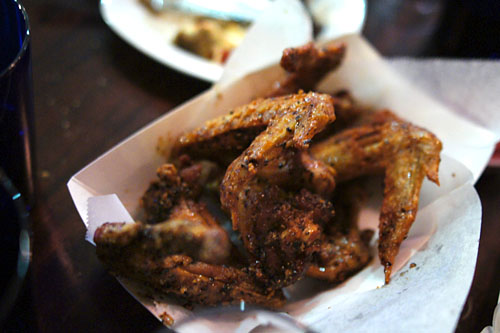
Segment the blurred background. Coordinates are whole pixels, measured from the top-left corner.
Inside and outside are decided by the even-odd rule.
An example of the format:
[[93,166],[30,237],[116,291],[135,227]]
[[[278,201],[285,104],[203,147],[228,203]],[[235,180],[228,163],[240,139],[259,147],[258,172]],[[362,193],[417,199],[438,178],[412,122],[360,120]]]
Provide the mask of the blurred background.
[[367,0],[367,15],[363,33],[383,54],[390,56],[454,57],[465,58],[498,58],[500,54],[500,1],[494,0],[413,0],[404,1],[392,0]]

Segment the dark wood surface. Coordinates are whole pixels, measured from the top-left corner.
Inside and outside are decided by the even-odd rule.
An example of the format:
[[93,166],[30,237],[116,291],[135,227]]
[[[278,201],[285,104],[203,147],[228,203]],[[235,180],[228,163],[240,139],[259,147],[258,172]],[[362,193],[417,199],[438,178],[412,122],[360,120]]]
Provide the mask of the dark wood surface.
[[[97,0],[23,0],[31,20],[36,122],[36,152],[39,190],[37,196],[38,204],[33,214],[34,247],[32,264],[24,295],[7,328],[47,332],[87,331],[112,332],[152,331],[161,328],[160,324],[109,275],[98,261],[93,247],[84,240],[85,229],[68,193],[66,183],[73,174],[133,132],[176,106],[208,88],[210,85],[167,68],[147,58],[118,38],[100,19]],[[497,243],[500,237],[500,169],[488,169],[476,185],[483,204],[483,221],[478,263],[474,280],[457,332],[478,332],[491,321],[500,286],[500,248]]]

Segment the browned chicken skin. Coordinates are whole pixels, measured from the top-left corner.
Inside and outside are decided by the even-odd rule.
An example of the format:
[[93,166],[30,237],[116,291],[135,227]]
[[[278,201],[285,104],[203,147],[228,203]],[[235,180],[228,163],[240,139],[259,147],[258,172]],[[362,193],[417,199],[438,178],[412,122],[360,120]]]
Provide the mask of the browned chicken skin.
[[[300,209],[300,199],[286,194],[285,189],[298,181],[293,175],[304,166],[297,165],[297,154],[306,149],[314,136],[335,119],[331,96],[314,93],[305,94],[301,93],[293,96],[286,105],[279,104],[275,106],[277,116],[269,121],[269,125],[238,158],[234,160],[228,168],[221,185],[221,206],[230,213],[234,229],[241,233],[244,245],[253,260],[251,267],[255,272],[256,278],[271,289],[289,285],[302,276],[312,255],[318,248],[321,231],[320,227],[331,214],[317,214],[314,210]],[[320,197],[303,189],[301,193],[306,195],[324,211],[332,211],[327,202]]]
[[314,256],[312,263],[306,272],[308,276],[329,281],[335,283],[341,282],[354,273],[362,269],[371,260],[371,255],[368,246],[362,239],[360,233],[356,228],[352,228],[347,234],[339,233],[332,235],[322,235],[320,250]]
[[230,241],[227,233],[210,213],[204,204],[193,200],[199,198],[203,185],[207,183],[212,166],[208,163],[194,163],[187,156],[181,156],[177,162],[180,171],[172,164],[165,164],[159,168],[157,172],[159,179],[152,183],[142,200],[147,215],[155,225],[139,223],[128,224],[120,223],[107,223],[98,228],[94,236],[98,256],[114,274],[140,283],[163,295],[174,294],[189,302],[206,305],[231,304],[243,301],[273,308],[280,307],[285,303],[281,290],[265,290],[257,285],[243,267],[245,263]]
[[[206,122],[203,126],[184,134],[179,140],[178,151],[201,157],[215,158],[222,162],[231,161],[247,147],[259,133],[263,131],[276,114],[276,106],[280,104],[285,108],[289,107],[289,103],[293,103],[293,94],[300,90],[309,91],[327,74],[339,65],[344,56],[346,48],[344,44],[330,44],[322,48],[318,47],[311,42],[301,47],[284,49],[280,64],[288,73],[286,78],[280,82],[276,82],[273,90],[268,96],[277,99],[257,99],[250,103],[236,108],[225,115]],[[346,119],[350,119],[355,112],[352,99],[347,92],[343,91],[333,98],[335,109],[340,111],[340,122],[344,123]]]
[[361,186],[361,182],[355,181],[340,183],[331,200],[334,203],[335,215],[324,228],[321,240],[320,250],[314,254],[311,265],[307,271],[308,276],[329,281],[333,283],[337,283],[341,282],[366,266],[372,257],[368,243],[372,237],[373,231],[369,230],[359,231],[358,226],[359,213],[366,196]]
[[255,138],[259,134],[264,130],[271,120],[275,118],[278,113],[293,107],[297,100],[295,95],[289,95],[276,98],[262,99],[257,99],[249,103],[231,110],[228,114],[208,121],[202,126],[181,136],[179,140],[179,149],[181,152],[204,157],[213,157],[219,155],[225,155],[233,151],[234,155],[231,161],[245,149],[246,149]]
[[[266,128],[271,120],[276,116],[280,109],[285,109],[292,106],[295,101],[295,94],[266,99],[260,98],[242,106],[237,107],[225,115],[217,117],[206,122],[201,126],[184,134],[180,137],[176,148],[180,154],[184,153],[194,156],[213,159],[224,162],[233,160],[246,149],[255,138],[259,134]],[[350,124],[359,117],[361,110],[355,104],[350,94],[344,90],[332,95],[332,100],[337,119],[331,124],[335,129],[342,128]],[[324,136],[325,132],[319,135]]]
[[231,245],[225,231],[219,227],[213,227],[183,219],[173,219],[153,226],[141,223],[109,223],[105,224],[99,228],[94,237],[100,243],[97,244],[98,254],[111,248],[112,246],[121,247],[134,245],[135,255],[144,257],[148,255],[153,254],[158,257],[164,257],[175,254],[185,254],[196,260],[200,260],[208,263],[219,264],[229,261]]
[[420,190],[425,175],[432,181],[438,184],[438,171],[440,159],[441,143],[432,133],[403,121],[388,111],[373,114],[367,124],[346,130],[330,138],[311,147],[311,153],[314,158],[321,160],[334,168],[336,172],[337,181],[347,180],[363,175],[385,172],[384,198],[380,215],[379,236],[379,256],[385,272],[386,284],[390,279],[392,264],[402,242],[406,237],[410,228],[416,217]]
[[317,83],[327,74],[339,66],[344,56],[346,48],[345,45],[340,43],[330,44],[322,48],[316,46],[311,42],[300,47],[284,49],[280,64],[288,73],[286,78],[282,81],[276,83],[273,92],[268,95],[269,97],[278,96],[295,93],[300,89],[307,91],[313,90]]
[[[223,238],[214,235],[218,232],[216,228],[209,228],[203,232],[194,229],[202,228],[201,225],[189,226],[189,222],[178,220],[174,220],[153,226],[146,225],[139,223],[130,224],[114,223],[105,224],[98,229],[94,237],[97,248],[97,254],[100,260],[104,262],[113,273],[120,277],[125,277],[145,285],[161,295],[176,295],[189,302],[206,305],[229,304],[238,303],[242,300],[252,303],[274,308],[282,306],[285,300],[280,290],[267,292],[256,286],[245,272],[234,267],[208,263],[218,256],[218,251],[225,242]],[[185,228],[184,232],[178,231]]]
[[[314,146],[311,150],[312,157],[306,152],[301,152],[304,169],[300,171],[304,176],[308,173],[323,181],[325,190],[320,190],[321,186],[310,186],[303,180],[311,177],[292,177],[304,183],[306,188],[313,189],[317,193],[325,194],[332,190],[335,183],[355,178],[361,175],[386,172],[385,199],[381,214],[381,221],[380,250],[380,257],[386,272],[386,281],[389,281],[392,263],[401,243],[415,218],[416,210],[418,206],[418,196],[423,178],[427,174],[431,180],[437,182],[437,169],[439,162],[440,143],[432,134],[408,123],[404,122],[389,112],[378,112],[366,116],[354,105],[350,96],[341,92],[335,100],[342,115],[342,123],[351,126],[358,119],[358,126],[339,132],[338,128],[332,133],[338,133],[332,138]],[[226,116],[224,121],[217,119],[210,124],[210,134],[205,127],[199,130],[203,137],[218,136],[247,128],[247,116],[240,117],[240,111]],[[290,100],[290,95],[273,100],[262,100],[254,102],[253,109],[258,110],[252,121],[252,125],[264,126],[272,117],[267,110],[276,111],[271,105],[285,99]],[[291,160],[282,154],[282,168],[269,170],[267,178],[274,182],[286,182],[287,176],[291,173],[285,160]],[[402,184],[398,180],[412,172],[412,168],[419,171],[413,171],[412,177]],[[390,236],[388,234],[393,225],[399,225],[399,232]],[[318,160],[324,162],[333,168],[328,169],[323,162],[318,168],[312,167]],[[268,101],[264,108],[260,108],[260,101]],[[419,159],[419,151],[425,158]],[[265,174],[267,169],[263,169],[260,174]],[[246,105],[241,108],[249,112]],[[411,147],[417,143],[417,150]],[[191,142],[196,142],[193,134]],[[398,171],[405,174],[396,175]]]
[[164,164],[157,169],[157,180],[153,181],[141,199],[141,205],[144,209],[147,223],[156,223],[165,221],[170,215],[171,211],[182,199],[197,200],[200,196],[204,187],[214,176],[216,168],[215,164],[205,161],[193,163],[189,157],[185,155],[179,158],[179,163],[180,171],[173,163],[168,163]]

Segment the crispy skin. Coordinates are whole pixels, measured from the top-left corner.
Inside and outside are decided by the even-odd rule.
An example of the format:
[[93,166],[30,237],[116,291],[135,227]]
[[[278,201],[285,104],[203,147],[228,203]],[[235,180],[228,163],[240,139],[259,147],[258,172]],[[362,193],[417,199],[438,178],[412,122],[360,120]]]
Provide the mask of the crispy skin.
[[[346,48],[344,44],[331,44],[319,49],[311,42],[301,47],[285,49],[283,53],[280,65],[288,72],[288,76],[281,82],[277,82],[273,90],[267,97],[276,97],[276,99],[258,99],[246,105],[238,107],[230,111],[229,114],[206,122],[203,126],[185,134],[180,138],[177,148],[178,153],[186,153],[191,155],[214,159],[227,165],[247,147],[259,133],[263,131],[269,123],[277,114],[277,107],[284,108],[289,108],[294,98],[294,94],[301,90],[310,91],[330,71],[336,68],[342,61]],[[335,106],[341,113],[341,122],[352,118],[354,108],[352,99],[349,94],[343,91],[338,93],[333,100]]]
[[[149,226],[138,223],[124,225],[120,223],[111,223],[101,226],[96,233],[94,239],[97,246],[97,255],[115,275],[133,280],[153,289],[161,295],[176,295],[187,301],[205,305],[210,305],[238,303],[242,300],[251,303],[273,308],[283,306],[284,300],[281,291],[272,291],[267,294],[256,286],[244,271],[228,266],[212,264],[196,261],[193,257],[201,257],[201,251],[191,247],[194,251],[192,257],[185,254],[173,254],[180,249],[172,245],[171,241],[178,242],[173,235],[168,233],[170,237],[158,237],[163,233],[153,232],[146,232],[152,228],[157,228],[162,225]],[[213,252],[213,243],[207,250]]]
[[369,242],[374,232],[370,230],[359,231],[357,224],[361,208],[366,196],[358,181],[340,183],[332,198],[335,211],[335,215],[324,228],[321,239],[320,250],[314,254],[311,265],[307,271],[308,276],[329,281],[333,283],[339,283],[363,268],[370,261],[372,257],[369,246]]
[[[246,185],[240,194],[237,209],[238,225],[245,247],[251,258],[250,272],[262,286],[269,290],[278,288],[292,284],[303,275],[312,258],[313,253],[320,250],[321,225],[326,224],[333,215],[333,207],[329,202],[314,194],[304,189],[300,193],[295,195],[287,193],[277,186],[253,180]],[[308,206],[300,205],[306,201]]]
[[[270,121],[268,126],[237,159],[233,161],[227,170],[223,182],[223,189],[221,189],[221,199],[223,206],[228,209],[235,203],[242,186],[258,174],[262,176],[269,175],[264,178],[273,183],[282,183],[281,177],[275,177],[298,152],[307,149],[314,135],[319,132],[329,123],[335,119],[331,96],[325,94],[311,93],[301,93],[292,96],[287,104],[275,104],[279,109],[277,116]],[[233,226],[237,225],[233,218]]]
[[327,74],[339,66],[345,54],[346,46],[341,43],[330,44],[322,48],[317,47],[311,42],[300,47],[284,49],[280,64],[288,73],[287,77],[282,81],[275,84],[274,90],[270,93],[268,97],[279,96],[295,93],[301,89],[307,91],[313,90],[317,83]]
[[[277,98],[261,99],[257,99],[245,105],[237,107],[226,115],[207,121],[204,125],[189,132],[180,137],[179,142],[179,150],[183,153],[199,156],[212,157],[233,152],[236,153],[235,157],[248,147],[255,137],[263,131],[272,119],[285,110],[291,109],[297,101],[297,95],[290,95]],[[312,97],[313,93],[308,94],[302,94],[304,98],[308,96]]]
[[255,277],[269,289],[281,287],[291,284],[301,277],[314,251],[318,250],[317,242],[321,233],[320,225],[333,214],[330,205],[318,195],[302,190],[299,195],[308,197],[312,205],[319,208],[305,207],[307,201],[286,193],[285,189],[301,183],[294,177],[303,166],[295,162],[301,160],[300,153],[307,149],[314,135],[335,119],[332,100],[329,95],[313,93],[307,94],[302,93],[293,96],[288,100],[294,103],[278,104],[277,116],[272,119],[267,127],[238,158],[234,160],[228,168],[221,185],[221,206],[231,214],[234,229],[240,231],[244,244],[252,259],[251,271],[255,273]]
[[157,175],[158,179],[152,182],[141,199],[141,205],[144,210],[146,218],[146,222],[152,224],[164,221],[168,219],[173,208],[183,199],[191,199],[196,200],[200,197],[203,187],[213,176],[216,168],[214,164],[206,161],[201,161],[194,164],[190,158],[184,155],[179,158],[179,163],[180,171],[173,163],[168,163],[164,164],[157,169]]
[[[254,140],[257,134],[261,132],[270,124],[271,120],[286,114],[291,110],[299,108],[305,105],[323,105],[326,101],[335,103],[336,99],[323,94],[302,92],[298,94],[266,99],[258,99],[246,105],[236,108],[227,115],[210,120],[200,127],[182,136],[179,140],[179,152],[184,153],[189,153],[194,155],[216,159],[221,156],[227,156],[228,151],[232,157],[231,162]],[[282,183],[284,177],[288,183],[292,178],[297,183],[305,182],[305,187],[321,193],[332,192],[334,185],[334,181],[331,175],[333,171],[330,167],[320,161],[313,161],[305,151],[298,154],[294,151],[288,150],[285,157],[281,151],[276,152],[280,158],[266,158],[267,168],[259,170],[263,174],[268,171],[271,175],[267,177],[277,183],[280,178]],[[299,173],[295,167],[297,164],[301,164],[307,170],[300,169]]]
[[381,262],[384,267],[386,283],[390,281],[391,267],[400,247],[416,217],[420,190],[425,175],[432,181],[438,184],[438,171],[442,144],[433,134],[423,129],[403,121],[387,111],[372,115],[370,120],[359,126],[344,131],[330,138],[311,147],[312,156],[332,166],[336,170],[337,181],[349,180],[361,175],[379,173],[385,173],[384,198],[381,211],[379,229],[380,236],[379,245],[379,255]]
[[119,223],[105,223],[96,232],[94,238],[97,248],[97,255],[115,275],[131,279],[151,288],[163,295],[174,294],[188,301],[206,305],[211,305],[237,303],[241,300],[269,307],[278,307],[283,305],[284,299],[281,291],[271,290],[267,292],[255,285],[249,275],[244,271],[235,267],[224,265],[231,261],[232,247],[227,234],[210,215],[203,205],[182,199],[178,206],[174,207],[170,220],[152,226],[140,223],[129,224]]
[[338,283],[343,281],[350,276],[360,270],[370,261],[371,257],[369,249],[367,245],[363,240],[358,230],[354,227],[348,234],[338,233],[334,235],[322,234],[320,250],[314,256],[312,264],[307,271],[308,276],[329,281],[333,283]]
[[[240,154],[246,149],[255,138],[259,134],[266,128],[271,120],[280,112],[292,106],[296,101],[296,94],[266,99],[257,99],[245,105],[236,108],[227,114],[208,121],[201,126],[183,135],[179,138],[176,150],[178,154],[185,154],[218,161],[227,166]],[[323,137],[351,124],[359,117],[361,110],[355,103],[351,95],[345,91],[340,91],[331,96],[337,120],[317,136]],[[312,92],[304,96],[313,96]]]

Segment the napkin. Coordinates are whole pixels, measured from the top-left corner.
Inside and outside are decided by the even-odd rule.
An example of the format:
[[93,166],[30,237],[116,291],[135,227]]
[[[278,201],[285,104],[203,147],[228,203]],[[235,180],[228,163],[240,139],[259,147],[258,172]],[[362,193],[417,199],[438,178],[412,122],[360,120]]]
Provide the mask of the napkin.
[[435,98],[458,114],[471,121],[489,129],[497,135],[496,141],[500,140],[500,61],[486,60],[458,60],[426,59],[420,60],[405,58],[389,59],[390,65],[403,76],[429,95]]

